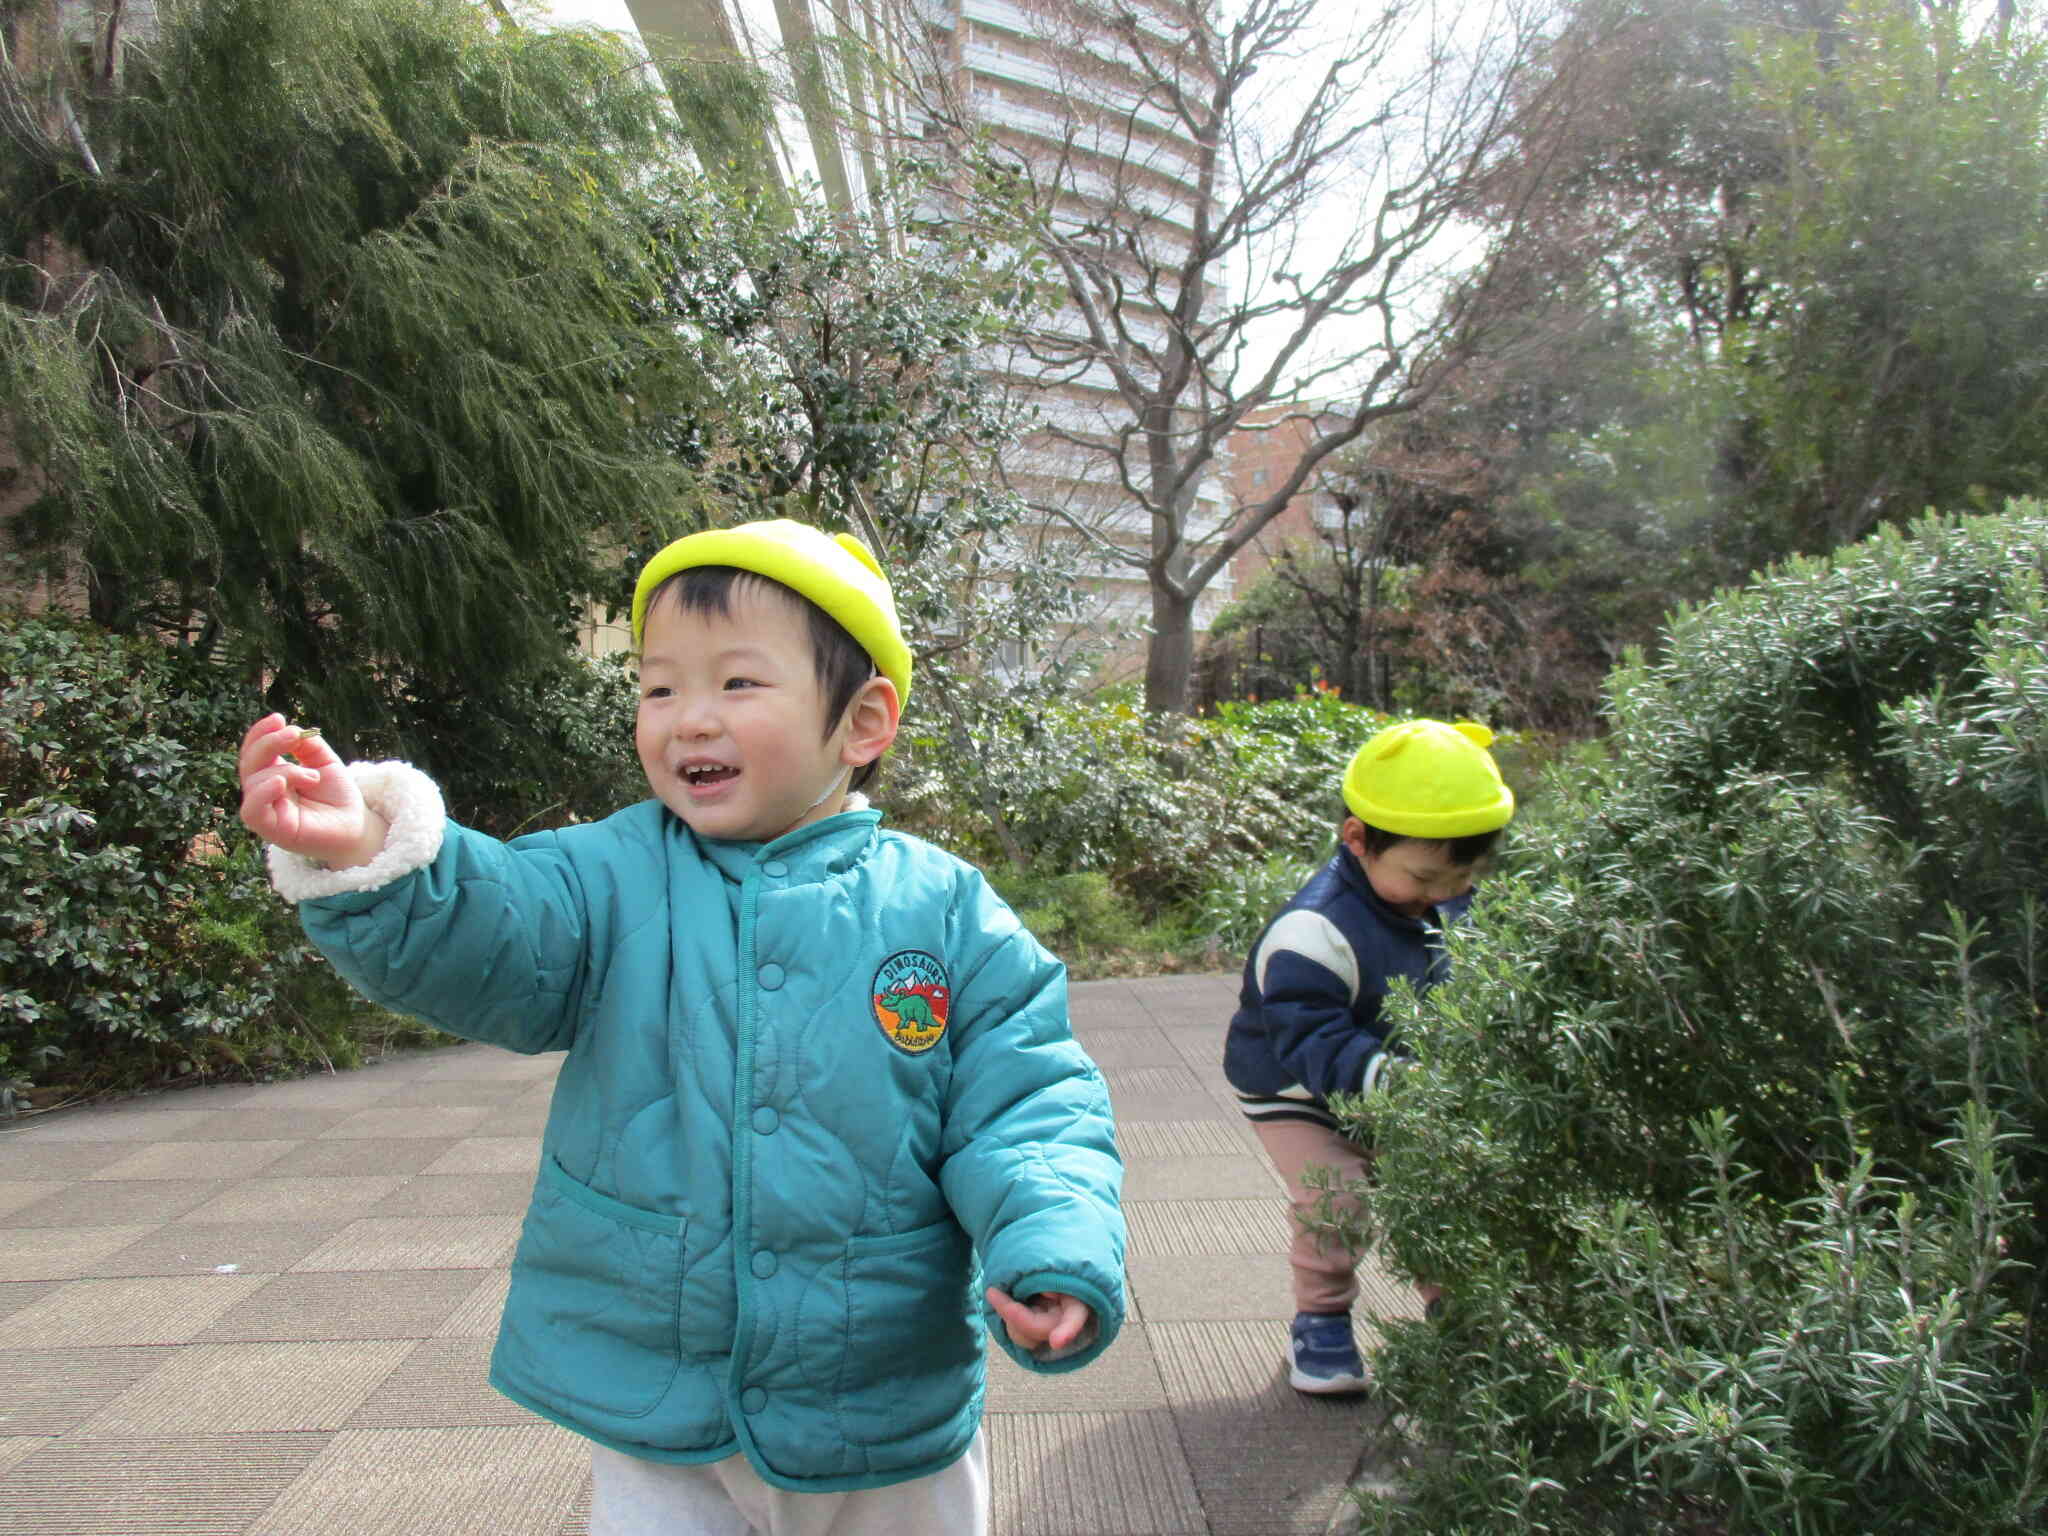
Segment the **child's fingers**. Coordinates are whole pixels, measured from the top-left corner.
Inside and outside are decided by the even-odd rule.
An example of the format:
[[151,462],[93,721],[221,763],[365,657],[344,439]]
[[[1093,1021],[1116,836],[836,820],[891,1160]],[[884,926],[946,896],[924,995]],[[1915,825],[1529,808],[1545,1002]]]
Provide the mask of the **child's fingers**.
[[282,750],[282,741],[289,733],[282,716],[273,714],[253,725],[245,735],[238,751],[238,772],[245,781],[277,759]]
[[320,734],[317,728],[303,728],[298,731],[296,737],[285,749],[298,763],[317,771],[339,764],[341,760],[339,756]]
[[985,1298],[1004,1323],[1013,1341],[1028,1347],[1043,1342],[1044,1330],[1031,1308],[1017,1301],[1001,1290],[992,1286],[985,1291]]
[[1061,1295],[1057,1299],[1059,1307],[1058,1317],[1049,1334],[1047,1342],[1054,1349],[1063,1349],[1077,1338],[1085,1325],[1088,1308],[1076,1298]]

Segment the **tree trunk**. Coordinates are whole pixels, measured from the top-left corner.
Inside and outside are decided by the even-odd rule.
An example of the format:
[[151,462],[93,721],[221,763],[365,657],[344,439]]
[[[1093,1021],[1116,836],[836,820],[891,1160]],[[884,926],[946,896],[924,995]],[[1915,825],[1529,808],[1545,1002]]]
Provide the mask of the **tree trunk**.
[[1182,595],[1155,578],[1152,584],[1152,631],[1147,650],[1145,702],[1149,712],[1188,713],[1193,659],[1194,597]]

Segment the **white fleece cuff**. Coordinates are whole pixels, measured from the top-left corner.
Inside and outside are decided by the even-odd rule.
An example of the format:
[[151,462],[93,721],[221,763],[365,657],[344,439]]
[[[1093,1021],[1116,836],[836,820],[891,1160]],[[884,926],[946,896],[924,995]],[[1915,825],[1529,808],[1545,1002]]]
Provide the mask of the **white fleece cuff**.
[[346,766],[369,807],[384,817],[390,827],[383,848],[369,863],[335,870],[274,845],[267,850],[272,886],[286,899],[294,903],[352,892],[375,890],[433,862],[442,844],[446,812],[439,787],[423,772],[402,761],[353,763]]

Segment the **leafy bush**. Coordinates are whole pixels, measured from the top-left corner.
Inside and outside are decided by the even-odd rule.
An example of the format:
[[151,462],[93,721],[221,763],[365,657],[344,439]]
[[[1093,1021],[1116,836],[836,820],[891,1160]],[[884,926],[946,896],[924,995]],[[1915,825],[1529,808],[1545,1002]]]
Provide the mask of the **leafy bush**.
[[353,1056],[351,1037],[338,1023],[352,1008],[263,876],[256,847],[233,822],[237,796],[234,748],[252,711],[236,682],[153,643],[117,639],[63,618],[0,615],[0,1077],[17,1105],[34,1079],[58,1079],[78,1089],[126,1086],[168,1075],[263,1069]]
[[1475,928],[1456,941],[1453,981],[1393,1009],[1420,1060],[1394,1091],[1351,1115],[1380,1145],[1374,1217],[1398,1266],[1446,1285],[1455,1300],[1443,1325],[1390,1323],[1378,1375],[1391,1404],[1444,1453],[1414,1460],[1408,1502],[1367,1501],[1375,1531],[2035,1531],[2048,1516],[2048,1240],[2048,920],[2039,901],[2048,827],[2048,512],[2024,503],[1998,518],[1928,521],[1824,561],[1797,561],[1674,621],[1662,661],[1632,659],[1611,678],[1609,761],[1559,774],[1548,815],[1517,833],[1518,876],[1492,887]]
[[551,665],[503,680],[490,691],[431,692],[421,680],[401,693],[396,705],[397,728],[389,739],[363,743],[366,755],[390,754],[408,760],[437,779],[451,814],[465,824],[501,837],[602,817],[648,796],[634,742],[638,687],[624,652],[598,660],[567,652]]
[[1262,704],[1224,704],[1208,718],[1150,716],[1116,694],[1009,713],[989,725],[990,746],[974,762],[963,762],[936,741],[913,741],[885,799],[898,822],[996,867],[1015,863],[1013,848],[1031,870],[1106,874],[1147,919],[1177,905],[1198,903],[1213,882],[1277,853],[1312,859],[1329,843],[1338,820],[1340,775],[1349,755],[1386,718],[1343,701],[1330,691],[1306,691],[1294,699]]

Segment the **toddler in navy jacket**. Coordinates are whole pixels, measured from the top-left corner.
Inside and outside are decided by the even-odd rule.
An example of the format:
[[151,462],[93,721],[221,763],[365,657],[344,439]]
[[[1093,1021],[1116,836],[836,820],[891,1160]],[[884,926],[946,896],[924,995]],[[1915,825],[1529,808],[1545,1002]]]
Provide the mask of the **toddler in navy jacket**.
[[1465,916],[1475,870],[1513,814],[1515,802],[1487,748],[1493,734],[1481,724],[1415,720],[1389,727],[1368,740],[1346,768],[1340,847],[1267,926],[1249,956],[1225,1048],[1225,1071],[1264,1149],[1289,1188],[1298,1226],[1290,1252],[1297,1312],[1290,1336],[1290,1381],[1299,1391],[1322,1394],[1363,1391],[1369,1383],[1349,1325],[1358,1253],[1331,1243],[1301,1223],[1324,1195],[1302,1181],[1309,1166],[1331,1169],[1339,1189],[1366,1176],[1371,1154],[1344,1137],[1326,1103],[1331,1094],[1371,1092],[1399,1050],[1381,1019],[1382,1002],[1395,977],[1423,990],[1444,974],[1443,930]]

